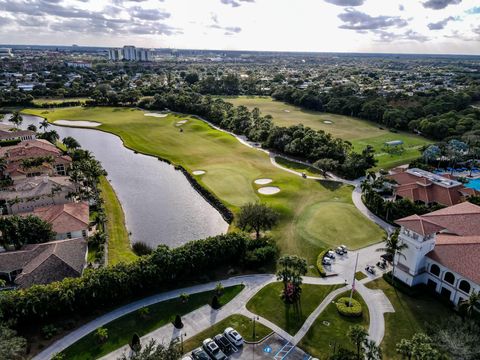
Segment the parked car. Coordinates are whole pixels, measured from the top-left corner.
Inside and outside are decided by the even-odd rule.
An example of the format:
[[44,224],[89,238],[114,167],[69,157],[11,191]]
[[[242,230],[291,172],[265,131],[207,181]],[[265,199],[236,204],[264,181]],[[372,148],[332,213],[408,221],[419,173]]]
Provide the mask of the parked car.
[[331,250],[327,252],[325,256],[326,256],[331,259],[335,259],[335,255],[333,251]]
[[210,357],[215,360],[223,360],[227,359],[226,355],[224,354],[220,348],[211,338],[208,338],[203,341],[203,347],[204,349]]
[[340,248],[342,248],[344,253],[344,254],[348,253],[348,250],[346,246],[344,245],[340,245]]
[[226,338],[236,346],[238,347],[243,345],[243,339],[241,335],[234,329],[230,327],[229,327],[224,330],[224,334]]
[[324,257],[322,261],[322,264],[325,265],[330,265],[332,264],[332,260],[330,258],[326,257]]
[[196,348],[198,349],[193,350],[191,354],[194,360],[211,360],[210,356],[201,348]]
[[338,255],[344,255],[346,252],[345,253],[342,247],[337,247],[335,251]]
[[368,265],[367,265],[365,269],[367,272],[373,275],[375,275],[376,271],[374,266]]
[[380,269],[385,270],[387,267],[387,263],[384,261],[380,261],[376,264]]
[[225,336],[221,334],[217,334],[214,338],[215,343],[219,346],[222,351],[228,356],[229,355],[233,352],[232,344],[230,342]]

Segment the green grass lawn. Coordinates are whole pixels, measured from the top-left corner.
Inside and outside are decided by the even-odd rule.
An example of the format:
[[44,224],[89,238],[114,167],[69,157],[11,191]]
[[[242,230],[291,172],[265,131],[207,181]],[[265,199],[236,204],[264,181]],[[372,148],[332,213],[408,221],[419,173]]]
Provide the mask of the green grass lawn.
[[322,177],[321,171],[319,169],[297,162],[286,159],[280,156],[276,156],[275,161],[280,165],[286,168],[302,173],[304,173],[310,176],[321,177]]
[[[93,332],[89,334],[63,351],[66,359],[73,360],[80,360],[95,359],[103,356],[129,343],[134,333],[142,336],[173,321],[175,316],[178,314],[182,316],[210,303],[213,295],[214,291],[200,293],[191,295],[187,303],[182,303],[178,298],[158,303],[148,307],[150,313],[146,316],[142,316],[141,312],[137,311],[133,312],[111,322],[104,326],[108,331],[108,338],[107,342],[103,344],[99,344],[96,340]],[[243,289],[243,284],[225,288],[223,294],[219,299],[221,304],[224,305],[230,301]]]
[[137,257],[132,251],[128,234],[125,224],[125,219],[122,207],[112,187],[107,179],[102,176],[100,180],[100,187],[102,199],[104,200],[104,205],[107,218],[108,248],[108,264],[113,265],[122,262],[128,262],[133,260]]
[[395,309],[395,313],[385,313],[385,336],[382,343],[382,350],[385,358],[390,359],[400,359],[401,357],[396,353],[395,346],[404,338],[410,338],[417,332],[425,331],[427,322],[431,324],[452,314],[452,310],[430,294],[419,294],[418,296],[412,297],[394,288],[383,279],[381,278],[367,284],[366,286],[373,289],[382,289],[387,296]]
[[368,277],[367,275],[360,271],[359,271],[355,273],[355,279],[359,281],[363,279]]
[[[31,109],[24,112],[45,117],[52,122],[60,119],[97,121],[103,123],[97,129],[114,133],[120,136],[126,146],[139,152],[167,159],[176,164],[181,164],[190,172],[200,169],[207,172],[198,178],[199,182],[217,196],[234,212],[247,202],[262,201],[276,209],[281,214],[281,222],[272,230],[282,253],[291,253],[306,257],[310,264],[315,264],[317,255],[323,248],[343,243],[353,250],[382,240],[383,231],[379,227],[364,217],[354,206],[351,199],[351,188],[326,182],[307,180],[277,168],[272,165],[267,154],[243,145],[232,136],[212,128],[203,121],[184,115],[170,115],[164,118],[149,117],[144,116],[144,112],[136,109],[99,107],[95,108],[74,107],[48,110],[42,109]],[[262,186],[254,184],[254,180],[259,178],[270,178],[274,180],[269,186],[278,186],[282,191],[272,196],[258,194],[257,189]],[[176,122],[184,119],[189,121],[182,126],[183,132],[180,132]]]
[[246,341],[258,341],[270,334],[272,330],[265,326],[257,322],[255,325],[255,340],[253,337],[253,321],[245,316],[237,314],[234,314],[219,322],[209,328],[190,338],[184,342],[184,354],[202,345],[202,341],[208,338],[212,338],[218,334],[222,334],[226,327],[232,327],[238,331]]
[[[354,346],[347,338],[347,333],[350,327],[357,324],[362,325],[368,330],[369,322],[369,315],[368,308],[362,297],[358,293],[354,293],[354,299],[358,300],[362,305],[363,313],[362,317],[354,318],[345,317],[339,314],[335,304],[330,303],[314,322],[312,326],[299,344],[298,346],[314,357],[324,358],[328,354],[333,354],[334,349],[341,347],[354,351],[356,350]],[[349,291],[337,296],[336,299],[350,295]]]
[[[430,141],[422,137],[409,133],[393,133],[385,129],[381,130],[379,125],[375,123],[348,116],[312,111],[278,101],[274,101],[271,97],[261,97],[242,96],[238,97],[227,97],[223,99],[237,106],[243,105],[251,109],[257,107],[261,110],[264,115],[269,114],[273,116],[274,123],[281,126],[289,126],[297,124],[302,124],[317,130],[322,130],[342,139],[352,142],[355,150],[360,151],[367,145],[371,145],[375,148],[378,161],[377,168],[390,168],[398,165],[408,163],[421,155],[418,149],[421,145],[431,143]],[[384,143],[393,140],[400,140],[404,141],[404,147],[405,151],[399,155],[392,155],[385,153],[382,149]],[[330,120],[331,124],[325,123]]]
[[299,310],[291,305],[286,305],[280,297],[281,292],[283,288],[283,283],[279,282],[275,282],[267,285],[263,288],[252,298],[248,302],[246,306],[248,310],[267,319],[280,327],[292,335],[295,335],[308,317],[329,293],[344,285],[321,285],[303,284]]

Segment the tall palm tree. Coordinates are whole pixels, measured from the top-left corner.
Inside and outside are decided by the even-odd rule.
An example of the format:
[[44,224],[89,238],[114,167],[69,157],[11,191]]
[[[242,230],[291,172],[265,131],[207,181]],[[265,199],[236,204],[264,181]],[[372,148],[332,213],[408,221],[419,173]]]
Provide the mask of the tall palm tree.
[[40,123],[39,127],[44,130],[45,133],[46,129],[50,126],[50,123],[45,119]]
[[382,359],[382,355],[381,348],[377,345],[375,341],[366,339],[364,343],[365,355],[365,356],[367,360],[380,360]]
[[472,291],[468,299],[464,300],[460,303],[460,306],[465,312],[469,317],[471,317],[474,311],[479,311],[480,309],[480,292],[478,292]]
[[400,257],[406,258],[402,251],[408,248],[408,244],[402,243],[399,239],[399,231],[398,227],[391,235],[384,237],[385,247],[375,250],[378,252],[384,252],[392,257],[393,261],[392,276],[392,284],[394,281],[394,277],[396,265],[395,262],[395,256],[397,255]]

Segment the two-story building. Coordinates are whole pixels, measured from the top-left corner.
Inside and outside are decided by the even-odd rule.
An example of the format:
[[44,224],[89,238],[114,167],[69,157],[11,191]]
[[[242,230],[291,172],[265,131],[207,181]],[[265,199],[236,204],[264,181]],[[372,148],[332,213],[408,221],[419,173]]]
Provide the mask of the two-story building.
[[465,202],[423,215],[414,215],[397,220],[396,223],[401,226],[399,240],[409,247],[402,251],[403,256],[396,256],[394,260],[396,265],[395,276],[402,281],[411,286],[419,284],[425,284],[432,289],[457,305],[461,301],[468,298],[472,291],[480,292],[480,206],[475,205],[468,202]]

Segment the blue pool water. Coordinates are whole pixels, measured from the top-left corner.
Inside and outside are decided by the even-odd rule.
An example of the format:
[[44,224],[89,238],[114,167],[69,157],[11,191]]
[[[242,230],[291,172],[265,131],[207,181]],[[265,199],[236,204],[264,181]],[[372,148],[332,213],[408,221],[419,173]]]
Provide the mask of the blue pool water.
[[475,189],[480,191],[480,178],[478,178],[476,179],[470,180],[465,186],[469,188]]

